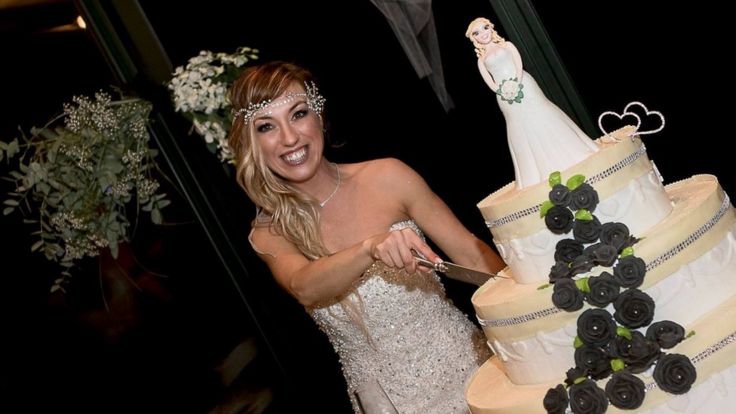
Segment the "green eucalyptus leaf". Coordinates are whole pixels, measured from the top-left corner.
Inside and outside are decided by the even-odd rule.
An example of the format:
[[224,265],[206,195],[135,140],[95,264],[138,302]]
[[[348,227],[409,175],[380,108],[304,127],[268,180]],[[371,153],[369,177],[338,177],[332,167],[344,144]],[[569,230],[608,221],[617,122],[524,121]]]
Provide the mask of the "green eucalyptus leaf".
[[18,138],[14,139],[9,143],[5,149],[7,157],[9,158],[13,158],[14,156],[20,152],[20,150],[19,143],[17,139]]
[[160,225],[162,222],[162,216],[160,210],[156,209],[153,209],[151,212],[151,219],[153,223],[158,224]]
[[634,250],[632,246],[627,246],[629,247],[624,248],[621,253],[620,256],[622,258],[629,256],[631,256],[634,254]]
[[31,250],[33,252],[37,251],[44,243],[44,240],[38,240],[32,245]]
[[610,364],[613,371],[616,372],[623,370],[625,367],[625,363],[622,359],[616,358],[610,360]]
[[39,192],[40,192],[47,195],[49,192],[51,188],[47,183],[43,182],[39,182],[36,186]]
[[3,215],[7,215],[11,214],[14,210],[14,208],[12,207],[7,207],[3,209]]
[[14,207],[19,205],[18,201],[13,199],[7,199],[5,200],[4,200],[3,204]]

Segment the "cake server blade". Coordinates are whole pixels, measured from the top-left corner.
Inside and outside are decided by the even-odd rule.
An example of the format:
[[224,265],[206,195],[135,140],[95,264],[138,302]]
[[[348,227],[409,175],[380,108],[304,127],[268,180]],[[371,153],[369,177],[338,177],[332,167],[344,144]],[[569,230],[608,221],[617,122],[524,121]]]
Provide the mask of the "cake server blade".
[[445,274],[451,278],[480,286],[481,285],[491,278],[509,278],[505,276],[480,271],[468,268],[451,262],[445,261],[439,263],[435,263],[418,256],[415,252],[414,256],[417,263],[434,270]]

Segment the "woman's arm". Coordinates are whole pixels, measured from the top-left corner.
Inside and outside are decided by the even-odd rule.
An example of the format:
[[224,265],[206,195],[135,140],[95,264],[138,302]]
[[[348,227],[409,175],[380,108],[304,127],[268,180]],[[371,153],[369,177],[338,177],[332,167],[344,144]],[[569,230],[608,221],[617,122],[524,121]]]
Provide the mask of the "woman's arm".
[[276,281],[303,305],[310,306],[335,298],[346,292],[375,260],[382,261],[391,267],[404,268],[412,274],[416,270],[416,265],[411,253],[412,249],[422,253],[431,261],[436,261],[440,258],[410,229],[379,234],[334,254],[314,260],[309,260],[293,244],[272,231],[271,227],[255,227],[252,237],[254,245],[258,246],[259,256],[265,261]]
[[437,246],[450,257],[452,261],[465,266],[479,270],[495,273],[501,270],[505,265],[501,258],[485,243],[477,238],[464,227],[448,207],[429,187],[419,174],[404,164],[397,161],[392,174],[398,178],[395,182],[404,184],[400,194],[404,195],[402,201],[406,207],[407,213]]
[[481,75],[483,79],[490,89],[495,93],[497,92],[498,86],[496,82],[494,82],[493,78],[486,68],[481,57],[478,60],[478,68]]
[[512,43],[507,41],[505,45],[512,54],[513,59],[516,71],[516,76],[519,82],[523,82],[523,63],[519,52],[516,47]]

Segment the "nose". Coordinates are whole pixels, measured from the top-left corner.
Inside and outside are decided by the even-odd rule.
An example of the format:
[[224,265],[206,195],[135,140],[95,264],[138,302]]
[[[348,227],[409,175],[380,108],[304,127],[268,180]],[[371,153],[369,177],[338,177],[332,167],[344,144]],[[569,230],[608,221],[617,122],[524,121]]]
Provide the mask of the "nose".
[[297,131],[292,124],[286,123],[282,128],[282,144],[286,146],[293,146],[297,143],[299,139],[299,135]]

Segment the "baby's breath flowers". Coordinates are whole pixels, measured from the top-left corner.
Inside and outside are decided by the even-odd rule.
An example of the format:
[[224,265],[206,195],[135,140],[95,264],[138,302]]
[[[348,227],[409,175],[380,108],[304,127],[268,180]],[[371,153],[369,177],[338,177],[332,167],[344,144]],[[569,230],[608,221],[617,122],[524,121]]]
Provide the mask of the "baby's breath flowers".
[[258,50],[247,47],[241,47],[232,54],[203,51],[198,55],[190,59],[186,65],[177,67],[168,85],[171,91],[176,111],[181,112],[192,121],[194,131],[204,138],[209,150],[217,154],[220,160],[228,162],[232,160],[233,154],[227,143],[226,137],[233,120],[230,103],[227,95],[230,87],[249,61],[258,58]]
[[24,137],[21,143],[17,138],[9,143],[0,141],[0,158],[18,158],[18,170],[11,171],[9,179],[16,186],[4,203],[3,213],[7,215],[19,208],[28,217],[24,220],[34,226],[34,235],[40,236],[31,249],[42,251],[48,259],[58,262],[65,268],[61,277],[55,281],[51,291],[62,289],[75,261],[87,256],[97,256],[101,248],[109,248],[113,256],[117,257],[118,243],[127,241],[129,224],[127,206],[135,200],[135,206],[150,212],[153,223],[160,223],[162,219],[160,210],[169,204],[166,195],[158,192],[159,183],[153,176],[155,150],[148,147],[149,136],[147,126],[151,103],[138,99],[112,100],[109,94],[99,92],[93,99],[83,96],[73,98],[73,102],[64,105],[64,113],[42,128],[32,128],[30,137]]

